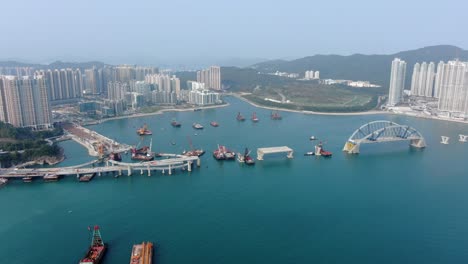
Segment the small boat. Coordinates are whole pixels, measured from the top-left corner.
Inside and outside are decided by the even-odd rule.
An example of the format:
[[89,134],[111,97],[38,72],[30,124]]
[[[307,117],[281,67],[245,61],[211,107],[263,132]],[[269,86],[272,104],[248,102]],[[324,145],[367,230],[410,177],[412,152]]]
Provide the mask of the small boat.
[[90,173],[86,174],[82,175],[84,176],[79,177],[79,182],[90,182],[95,175],[95,173]]
[[150,264],[152,263],[153,249],[153,244],[150,242],[144,242],[142,243],[133,245],[131,257],[130,262],[130,264]]
[[170,141],[171,145],[176,145],[176,142],[172,141],[171,142]]
[[201,124],[197,123],[193,123],[192,127],[195,129],[198,129],[199,130],[204,128]]
[[309,138],[311,141],[316,140],[318,139],[314,136],[312,136]]
[[[99,226],[94,226],[91,245],[83,259],[80,260],[79,264],[99,264],[101,261],[105,253],[107,246],[103,241],[100,233],[100,229]],[[88,227],[88,230],[91,231],[91,227]]]
[[271,119],[274,120],[280,120],[282,119],[281,115],[277,112],[272,112],[271,115]]
[[58,181],[59,177],[58,175],[54,174],[47,174],[43,176],[43,180],[46,182],[54,182]]
[[333,154],[329,151],[327,151],[323,149],[323,145],[321,141],[319,144],[315,146],[315,150],[314,155],[316,156],[331,157],[332,155]]
[[306,156],[312,156],[316,154],[312,151],[308,152],[307,152],[303,155]]
[[194,108],[194,111],[201,111],[201,108]]
[[237,118],[236,116],[237,121],[245,121],[245,119],[241,114],[239,111],[237,116]]
[[218,127],[219,125],[217,122],[213,121],[209,123],[211,124],[210,125],[214,127]]
[[144,126],[140,128],[136,131],[138,135],[143,136],[148,135],[152,135],[152,132],[149,130],[148,129],[146,124],[144,124]]
[[451,138],[446,136],[441,136],[441,144],[449,144],[449,140]]
[[204,153],[205,155],[205,151],[202,149],[193,149],[195,150],[185,151],[185,149],[182,153],[182,155],[187,156],[195,156],[199,157],[203,155]]
[[259,121],[259,118],[257,117],[255,111],[252,115],[251,119],[253,123],[254,122],[255,123]]
[[34,178],[30,176],[26,176],[22,178],[23,182],[27,183],[31,183],[33,179]]
[[176,120],[172,120],[171,125],[174,127],[181,127],[181,123],[177,122]]
[[3,186],[7,184],[8,180],[7,178],[0,178],[0,186]]

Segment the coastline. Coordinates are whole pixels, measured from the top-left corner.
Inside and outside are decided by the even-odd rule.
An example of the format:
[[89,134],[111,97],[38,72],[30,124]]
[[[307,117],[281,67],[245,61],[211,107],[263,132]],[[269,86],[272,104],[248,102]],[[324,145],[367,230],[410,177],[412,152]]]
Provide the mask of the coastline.
[[130,115],[114,117],[109,118],[101,119],[100,123],[106,122],[108,121],[121,119],[132,118],[142,117],[162,114],[166,112],[177,112],[194,111],[194,109],[212,109],[217,108],[226,107],[230,105],[229,103],[225,103],[225,104],[218,105],[214,105],[202,107],[197,107],[181,109],[174,108],[162,109],[155,112],[149,113],[139,113]]
[[250,101],[242,96],[242,94],[232,93],[230,95],[235,97],[248,103],[256,107],[261,108],[272,110],[290,112],[307,114],[314,115],[342,116],[370,115],[380,115],[378,114],[387,115],[396,115],[427,119],[441,121],[453,122],[465,124],[468,124],[468,119],[467,121],[463,120],[452,119],[440,117],[414,114],[394,112],[378,110],[375,110],[363,112],[350,112],[346,113],[332,112],[327,112],[303,111],[288,109],[277,107],[262,106]]

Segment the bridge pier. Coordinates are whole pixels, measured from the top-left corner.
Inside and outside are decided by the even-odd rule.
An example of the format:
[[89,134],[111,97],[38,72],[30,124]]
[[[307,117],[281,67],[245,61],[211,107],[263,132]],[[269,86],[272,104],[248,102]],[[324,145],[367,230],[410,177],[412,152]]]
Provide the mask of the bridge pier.
[[192,170],[192,163],[193,162],[189,161],[187,163],[187,169],[190,173]]
[[464,143],[468,141],[468,135],[464,135],[460,134],[459,137],[459,141]]
[[151,176],[151,172],[149,164],[147,167],[148,173],[148,177]]
[[132,174],[132,170],[130,166],[127,167],[128,176],[131,176]]
[[141,169],[140,172],[141,175],[143,175],[143,169]]
[[201,165],[201,161],[199,157],[197,160],[197,167],[200,167]]
[[118,175],[121,176],[122,174],[122,170],[120,168],[118,171]]
[[426,147],[426,145],[424,139],[412,139],[410,142],[410,146],[418,148],[422,148]]
[[169,175],[172,175],[172,172],[171,165],[169,165],[168,172]]
[[344,146],[343,149],[344,152],[346,152],[350,154],[358,154],[360,150],[360,145],[359,143],[355,143],[353,142],[347,141]]

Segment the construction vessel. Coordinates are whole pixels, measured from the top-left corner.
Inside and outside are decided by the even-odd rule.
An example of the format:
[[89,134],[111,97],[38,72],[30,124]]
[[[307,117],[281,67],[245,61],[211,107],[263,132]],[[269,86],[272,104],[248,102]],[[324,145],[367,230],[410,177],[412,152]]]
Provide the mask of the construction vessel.
[[131,258],[130,260],[130,264],[152,264],[153,246],[154,245],[150,242],[144,242],[142,243],[133,245]]
[[152,132],[149,130],[148,129],[146,124],[143,124],[145,125],[137,130],[137,134],[141,136],[150,135],[152,135]]
[[217,160],[234,160],[236,155],[235,152],[231,151],[224,146],[221,146],[219,144],[217,149],[213,151],[213,157]]
[[[80,260],[79,264],[99,264],[101,261],[105,253],[107,247],[105,243],[103,241],[100,232],[100,228],[96,225],[93,229],[92,239],[91,244],[84,258]],[[88,230],[91,231],[91,227],[88,227]]]
[[82,175],[84,176],[79,177],[79,182],[90,182],[95,175],[95,173],[90,173],[86,174]]
[[199,157],[201,156],[206,152],[202,149],[196,149],[194,148],[190,137],[187,137],[189,142],[190,150],[188,151],[184,150],[182,153],[182,155],[187,156],[195,156]]
[[315,146],[315,156],[331,157],[332,156],[332,152],[324,150],[323,147],[323,145],[321,141],[319,144]]
[[245,117],[242,116],[240,112],[238,112],[237,118],[236,116],[237,121],[245,121]]
[[253,165],[255,164],[255,160],[250,156],[250,152],[248,148],[246,148],[244,152],[244,154],[238,153],[237,155],[237,159],[240,163],[244,163],[248,165]]

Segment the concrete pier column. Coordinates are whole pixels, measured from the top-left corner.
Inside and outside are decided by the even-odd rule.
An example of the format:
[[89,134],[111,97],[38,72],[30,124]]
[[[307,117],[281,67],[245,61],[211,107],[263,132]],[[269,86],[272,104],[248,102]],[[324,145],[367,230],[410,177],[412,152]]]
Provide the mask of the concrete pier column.
[[77,179],[79,179],[80,175],[78,172],[76,175]]
[[190,173],[192,170],[192,163],[193,162],[189,161],[187,163],[187,169]]
[[151,173],[150,166],[147,167],[148,172],[148,176],[151,176]]
[[130,166],[127,167],[128,175],[129,176],[133,175],[132,174],[132,170]]
[[120,168],[118,171],[118,175],[121,176],[122,174],[122,170]]
[[199,157],[197,160],[197,167],[200,167],[201,165],[201,161]]
[[143,169],[141,169],[140,173],[142,176],[143,172]]
[[169,165],[168,174],[171,175],[172,173],[171,165]]

